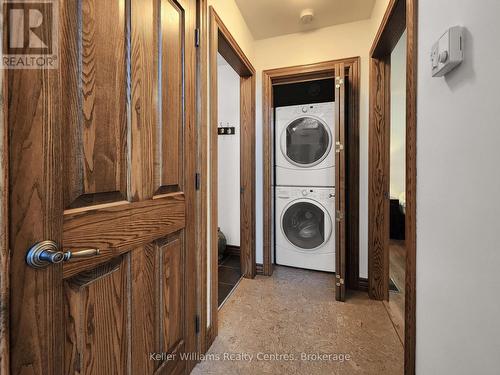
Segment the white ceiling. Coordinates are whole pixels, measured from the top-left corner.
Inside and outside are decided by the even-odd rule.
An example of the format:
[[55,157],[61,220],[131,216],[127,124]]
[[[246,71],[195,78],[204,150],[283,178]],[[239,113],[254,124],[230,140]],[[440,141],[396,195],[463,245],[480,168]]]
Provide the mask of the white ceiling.
[[[367,19],[369,19],[375,2],[375,0],[235,0],[252,34],[255,39],[263,39],[276,36],[304,31]],[[300,22],[300,15],[301,11],[308,8],[314,9],[314,20],[309,24],[305,25]]]

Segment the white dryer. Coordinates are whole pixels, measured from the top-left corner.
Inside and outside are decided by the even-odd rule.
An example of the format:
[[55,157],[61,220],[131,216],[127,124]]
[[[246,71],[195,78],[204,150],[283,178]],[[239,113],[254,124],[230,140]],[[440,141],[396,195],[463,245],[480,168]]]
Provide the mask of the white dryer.
[[334,102],[282,107],[276,108],[276,126],[275,143],[276,165],[276,186],[311,186],[326,187],[335,185],[335,156],[333,151],[335,143],[335,119],[334,115],[335,109]]
[[335,231],[334,227],[335,209],[335,188],[291,187],[276,187],[276,264],[323,271],[335,272]]

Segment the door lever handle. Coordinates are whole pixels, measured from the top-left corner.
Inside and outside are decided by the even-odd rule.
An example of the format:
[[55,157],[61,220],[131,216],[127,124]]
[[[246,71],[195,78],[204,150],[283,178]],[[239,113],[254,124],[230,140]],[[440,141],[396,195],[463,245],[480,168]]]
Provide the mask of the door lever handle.
[[51,264],[55,264],[72,259],[77,259],[90,257],[99,255],[100,251],[101,250],[93,248],[74,252],[68,250],[64,252],[59,250],[59,246],[54,241],[46,240],[47,241],[42,241],[35,244],[29,249],[26,257],[26,261],[28,265],[36,269],[43,268]]
[[72,259],[86,258],[89,257],[96,256],[100,254],[100,250],[95,248],[90,248],[88,249],[82,250],[74,252],[70,251],[66,251],[64,254],[64,261],[66,261]]

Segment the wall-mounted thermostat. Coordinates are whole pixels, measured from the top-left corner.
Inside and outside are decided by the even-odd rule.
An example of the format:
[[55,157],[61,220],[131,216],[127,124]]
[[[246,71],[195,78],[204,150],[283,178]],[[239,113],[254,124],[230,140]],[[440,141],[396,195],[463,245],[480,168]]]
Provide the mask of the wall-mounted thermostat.
[[432,68],[432,77],[440,77],[445,75],[457,66],[463,61],[464,56],[463,47],[464,49],[463,40],[463,29],[459,26],[454,26],[446,31],[434,45],[433,45],[431,54]]

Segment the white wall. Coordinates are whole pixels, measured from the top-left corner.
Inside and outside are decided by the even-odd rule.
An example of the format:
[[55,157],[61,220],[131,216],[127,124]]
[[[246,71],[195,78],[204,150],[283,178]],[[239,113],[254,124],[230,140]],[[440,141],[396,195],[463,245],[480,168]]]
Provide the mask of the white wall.
[[222,231],[226,236],[228,245],[240,246],[240,77],[228,63],[224,60],[222,56],[218,55],[218,122],[224,126],[235,126],[235,135],[218,135],[218,224]]
[[367,277],[368,263],[367,251],[368,235],[368,109],[369,52],[375,35],[389,0],[378,0],[375,5],[370,20],[339,25],[302,33],[291,34],[262,40],[255,41],[254,46],[256,75],[257,79],[256,116],[256,204],[257,208],[256,245],[257,250],[256,259],[257,263],[262,263],[263,255],[262,250],[263,246],[262,187],[262,87],[261,76],[263,70],[312,63],[357,56],[361,56],[360,129],[360,272],[360,277]]
[[407,36],[406,31],[401,37],[391,55],[391,70],[390,75],[391,79],[390,128],[390,194],[391,198],[399,199],[403,204],[405,201],[405,193],[406,185],[405,181],[406,153],[405,143],[406,129],[406,49]]
[[[500,0],[419,0],[417,168],[417,346],[416,351],[417,375],[464,374],[492,375],[500,373],[500,276],[500,200],[498,196],[500,191],[500,110],[498,89],[500,84],[499,20]],[[465,41],[465,62],[446,78],[431,78],[429,57],[431,45],[447,28],[454,25],[466,26]]]

